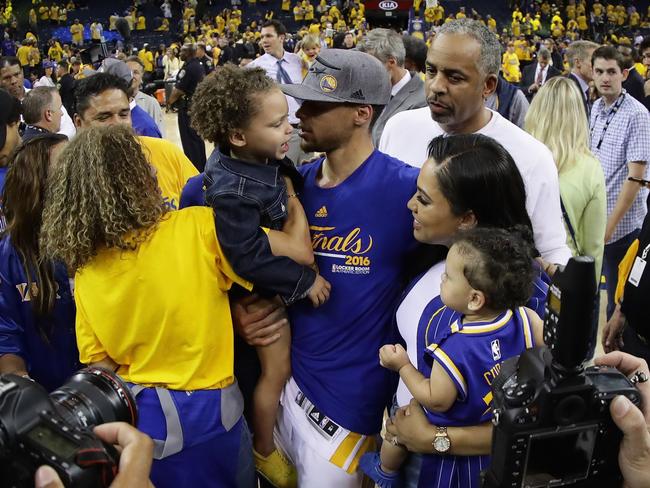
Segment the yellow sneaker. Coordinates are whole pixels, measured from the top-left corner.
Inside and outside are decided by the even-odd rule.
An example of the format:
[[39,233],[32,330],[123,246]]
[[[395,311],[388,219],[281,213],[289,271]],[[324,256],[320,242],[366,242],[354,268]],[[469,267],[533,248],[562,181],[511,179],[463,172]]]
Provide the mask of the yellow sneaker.
[[297,473],[292,463],[276,448],[269,456],[265,457],[253,450],[257,472],[273,485],[278,488],[297,488]]

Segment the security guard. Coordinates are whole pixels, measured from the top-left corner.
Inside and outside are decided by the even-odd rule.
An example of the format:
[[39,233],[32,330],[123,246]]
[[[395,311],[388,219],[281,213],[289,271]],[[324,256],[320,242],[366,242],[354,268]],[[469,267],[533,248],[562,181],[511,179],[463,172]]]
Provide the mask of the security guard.
[[[650,213],[648,213],[638,237],[631,245],[619,266],[619,272],[618,285],[616,291],[616,300],[617,304],[614,312],[603,332],[602,340],[605,353],[618,349],[642,358],[650,363],[650,312],[647,305],[650,288],[650,266],[646,267],[646,263],[650,258]],[[641,186],[650,186],[643,180],[639,180]]]
[[178,80],[169,99],[169,104],[173,106],[178,101],[178,121],[179,131],[184,153],[192,162],[199,172],[203,171],[206,161],[206,151],[204,142],[190,125],[189,113],[191,100],[198,84],[205,77],[205,70],[197,56],[196,47],[192,44],[185,44],[181,49],[180,57],[184,64],[177,76]]
[[198,43],[196,49],[196,56],[204,69],[206,76],[211,73],[214,69],[214,65],[213,61],[211,57],[207,55],[206,45],[203,43]]

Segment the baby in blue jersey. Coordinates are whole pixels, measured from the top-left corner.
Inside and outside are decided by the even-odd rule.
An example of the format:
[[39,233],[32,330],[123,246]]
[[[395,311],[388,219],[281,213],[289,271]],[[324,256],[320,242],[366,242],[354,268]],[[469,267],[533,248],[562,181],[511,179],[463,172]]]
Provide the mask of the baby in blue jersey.
[[[427,304],[418,326],[418,345],[423,357],[416,368],[409,360],[406,350],[399,344],[382,346],[379,352],[381,365],[398,373],[414,397],[424,408],[429,421],[440,430],[433,447],[439,454],[423,456],[419,486],[434,487],[479,487],[479,472],[487,467],[488,456],[455,456],[447,454],[450,444],[444,429],[449,426],[464,426],[484,423],[491,418],[491,383],[498,372],[501,362],[541,343],[543,323],[534,311],[523,306],[531,295],[534,276],[530,232],[526,227],[510,231],[492,228],[475,228],[460,235],[449,251],[441,283],[441,295]],[[383,442],[380,454],[368,453],[361,458],[360,467],[382,487],[400,486],[398,472],[408,452],[401,446]]]

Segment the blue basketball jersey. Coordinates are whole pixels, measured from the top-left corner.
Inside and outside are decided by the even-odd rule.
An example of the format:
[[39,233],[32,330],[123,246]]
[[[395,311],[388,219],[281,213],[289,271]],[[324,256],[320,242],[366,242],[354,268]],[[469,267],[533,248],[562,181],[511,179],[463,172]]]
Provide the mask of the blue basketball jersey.
[[315,310],[309,302],[297,303],[289,309],[292,332],[292,369],[295,381],[308,398],[329,418],[351,431],[368,435],[379,432],[384,408],[394,392],[397,376],[379,365],[378,352],[381,345],[395,342],[396,332],[392,322],[392,314],[402,289],[401,278],[407,254],[417,245],[413,235],[413,217],[406,204],[415,192],[418,170],[375,150],[365,162],[342,183],[333,188],[322,188],[315,182],[323,164],[323,158],[299,168],[304,177],[304,190],[300,198],[310,226],[315,258],[321,273],[332,285],[331,296],[328,302]]
[[[433,361],[438,362],[451,378],[458,391],[457,400],[447,412],[425,412],[430,423],[439,426],[465,426],[481,424],[490,420],[492,399],[491,384],[498,374],[503,361],[520,354],[526,349],[534,347],[534,336],[530,321],[524,307],[506,311],[490,322],[462,323],[463,315],[450,309],[437,296],[425,309],[418,325],[418,345],[424,356],[418,365],[419,372],[430,378]],[[424,455],[419,487],[479,487],[479,472],[488,466],[490,456],[442,456]]]

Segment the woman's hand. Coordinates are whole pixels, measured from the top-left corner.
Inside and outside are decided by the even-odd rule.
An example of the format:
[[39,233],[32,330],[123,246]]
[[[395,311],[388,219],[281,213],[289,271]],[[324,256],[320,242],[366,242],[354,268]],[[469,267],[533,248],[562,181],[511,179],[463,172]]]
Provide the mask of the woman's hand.
[[416,400],[412,399],[409,406],[399,408],[393,418],[386,421],[386,440],[389,442],[395,442],[404,446],[410,451],[419,453],[430,454],[434,451],[432,445],[435,435],[435,429],[428,421],[422,408]]

